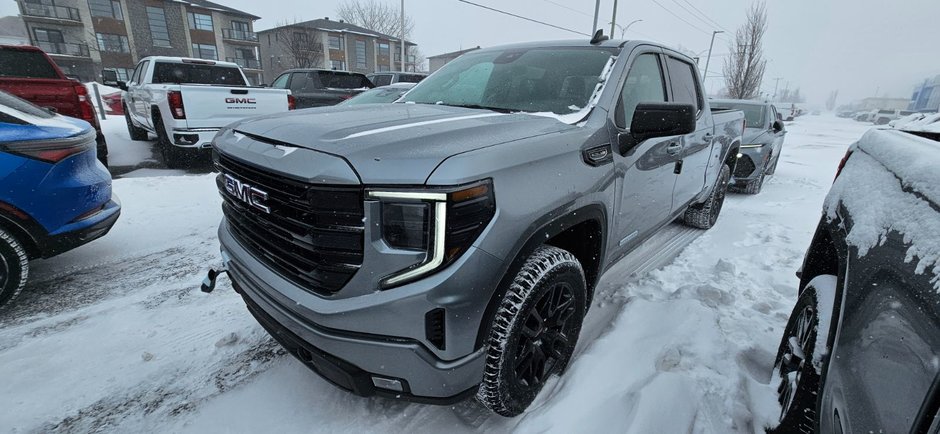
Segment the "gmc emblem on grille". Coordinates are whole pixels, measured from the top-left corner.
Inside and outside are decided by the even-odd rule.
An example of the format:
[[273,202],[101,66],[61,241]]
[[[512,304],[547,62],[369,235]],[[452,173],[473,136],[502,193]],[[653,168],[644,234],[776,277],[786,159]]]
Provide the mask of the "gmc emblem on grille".
[[268,197],[268,193],[264,191],[243,182],[225,173],[224,178],[225,189],[228,194],[256,209],[270,214],[270,208],[264,204]]
[[240,98],[228,97],[230,98],[225,98],[225,102],[228,104],[256,104],[256,99],[254,98]]

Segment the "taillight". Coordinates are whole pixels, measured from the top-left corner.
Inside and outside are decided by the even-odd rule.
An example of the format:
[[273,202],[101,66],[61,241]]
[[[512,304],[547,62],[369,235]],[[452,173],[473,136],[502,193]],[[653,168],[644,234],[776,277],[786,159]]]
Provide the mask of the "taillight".
[[835,181],[841,173],[847,163],[848,160],[853,153],[853,149],[849,149],[844,156],[840,162],[838,166],[836,174],[834,180]]
[[169,91],[167,94],[167,99],[170,110],[172,115],[174,119],[186,119],[185,110],[181,93],[178,91]]
[[91,131],[80,136],[54,140],[34,140],[0,144],[0,150],[51,163],[57,163],[72,155],[86,151],[95,147],[95,132]]
[[93,125],[97,125],[97,119],[95,111],[89,97],[87,88],[81,84],[75,84],[73,87],[78,99],[78,108],[79,118],[88,122]]
[[296,108],[296,100],[294,96],[290,94],[288,94],[288,110],[295,110]]

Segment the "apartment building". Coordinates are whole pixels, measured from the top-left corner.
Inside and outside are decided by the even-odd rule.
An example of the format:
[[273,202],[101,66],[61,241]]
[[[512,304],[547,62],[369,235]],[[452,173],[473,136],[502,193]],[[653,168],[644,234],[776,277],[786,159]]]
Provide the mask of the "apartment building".
[[262,68],[258,55],[259,45],[257,36],[253,31],[253,24],[257,16],[209,1],[200,0],[14,0],[19,4],[20,16],[26,25],[30,43],[45,50],[66,73],[85,81],[99,80],[102,69],[115,70],[120,80],[126,80],[139,60],[150,55],[176,56],[229,61],[240,64],[252,83],[260,83]]
[[[380,33],[338,20],[331,20],[327,18],[319,19],[286,25],[258,32],[261,56],[264,62],[264,83],[270,83],[285,70],[293,68],[320,68],[369,73],[382,71],[401,70],[401,49],[399,44],[400,38]],[[416,70],[415,56],[412,54],[418,45],[405,40],[406,53],[404,69],[411,72]]]

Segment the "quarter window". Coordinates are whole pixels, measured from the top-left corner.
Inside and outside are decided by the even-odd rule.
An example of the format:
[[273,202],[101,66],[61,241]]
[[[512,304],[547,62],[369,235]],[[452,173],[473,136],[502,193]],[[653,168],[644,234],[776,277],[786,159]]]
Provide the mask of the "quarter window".
[[189,12],[188,17],[189,25],[190,29],[213,31],[213,23],[211,15]]
[[109,52],[129,53],[129,47],[127,37],[123,35],[101,33],[97,33],[96,36],[99,50]]
[[171,47],[164,9],[160,7],[147,6],[146,8],[148,17],[149,26],[154,46],[163,47]]
[[92,16],[101,17],[106,17],[123,20],[123,15],[120,1],[114,0],[89,0],[89,6]]
[[625,80],[621,95],[621,99],[616,118],[618,126],[625,129],[629,129],[638,104],[650,102],[666,102],[666,95],[662,69],[658,56],[654,54],[642,54],[636,58]]
[[695,106],[697,110],[701,110],[703,103],[701,99],[697,80],[696,79],[694,69],[691,64],[672,57],[668,57],[667,62],[673,95],[673,100],[680,103],[691,104]]

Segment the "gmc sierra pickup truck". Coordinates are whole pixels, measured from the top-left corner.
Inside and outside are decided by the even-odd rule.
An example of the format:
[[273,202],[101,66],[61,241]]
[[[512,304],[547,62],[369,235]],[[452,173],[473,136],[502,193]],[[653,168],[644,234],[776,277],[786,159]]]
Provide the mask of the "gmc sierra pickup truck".
[[228,126],[213,141],[224,215],[219,231],[224,268],[211,270],[202,290],[212,291],[218,273],[225,271],[255,317],[285,348],[328,381],[362,396],[378,395],[444,405],[473,395],[498,414],[513,416],[525,410],[550,376],[562,374],[571,356],[597,280],[608,268],[676,218],[706,230],[719,216],[741,141],[745,118],[740,111],[711,112],[693,59],[652,42],[595,40],[543,42],[484,49],[463,55],[417,85],[396,103],[329,107],[251,119]]
[[195,59],[153,56],[141,59],[128,81],[118,83],[123,92],[124,110],[129,135],[132,140],[147,140],[148,132],[156,134],[165,165],[176,169],[194,158],[196,153],[211,147],[211,140],[221,127],[238,120],[254,116],[285,112],[294,107],[290,90],[250,87],[241,69],[234,63]]

